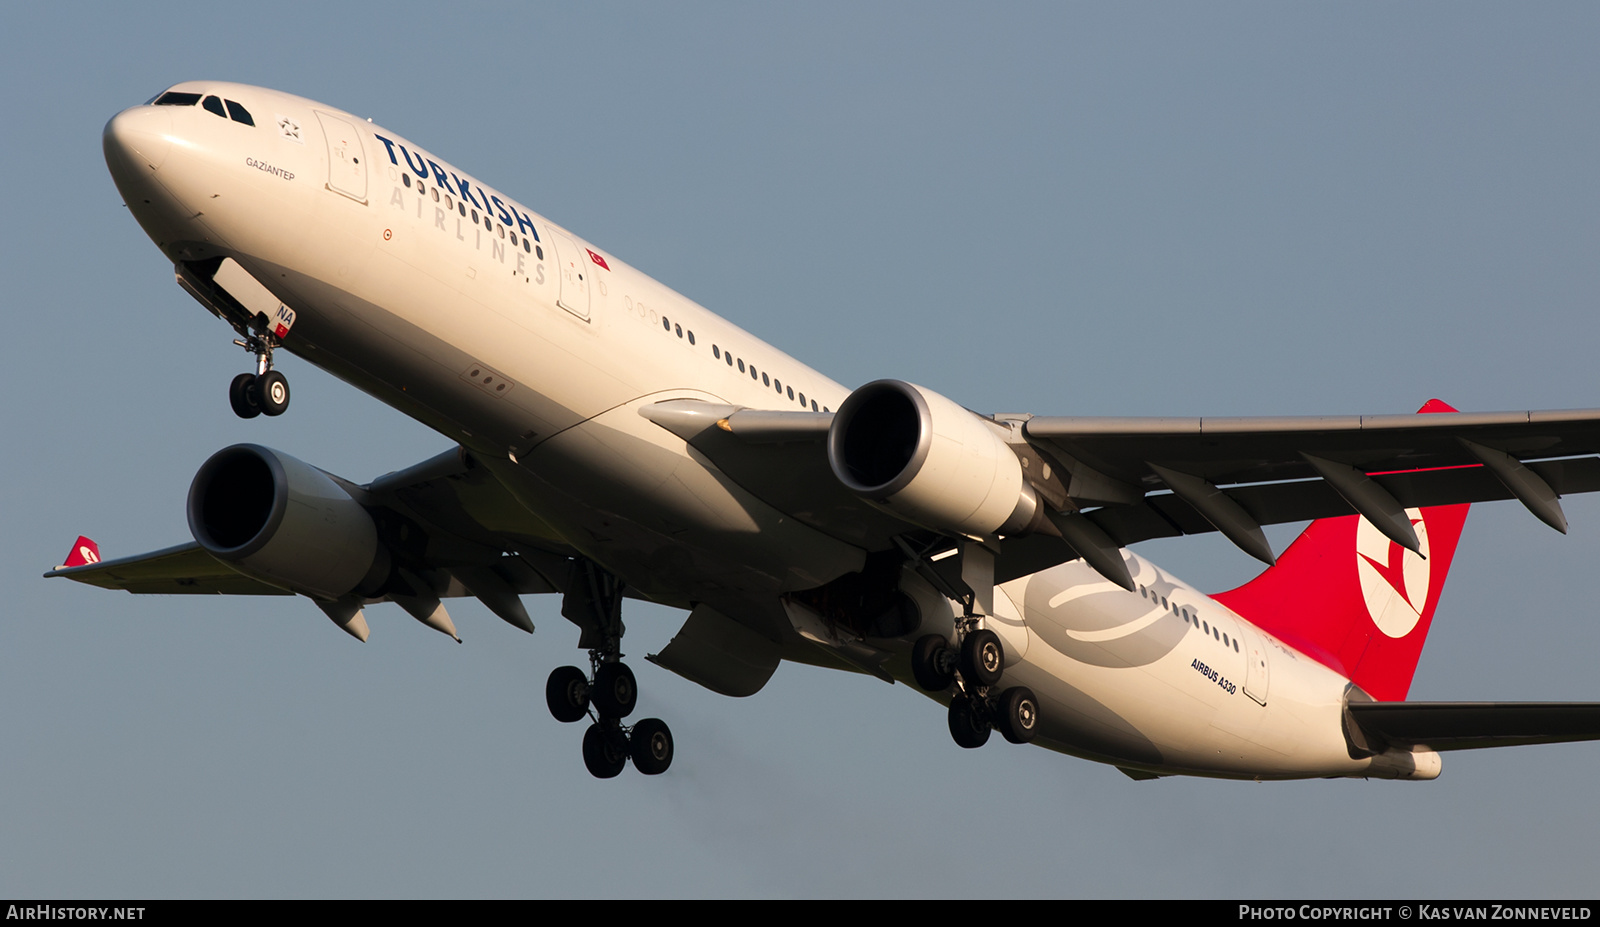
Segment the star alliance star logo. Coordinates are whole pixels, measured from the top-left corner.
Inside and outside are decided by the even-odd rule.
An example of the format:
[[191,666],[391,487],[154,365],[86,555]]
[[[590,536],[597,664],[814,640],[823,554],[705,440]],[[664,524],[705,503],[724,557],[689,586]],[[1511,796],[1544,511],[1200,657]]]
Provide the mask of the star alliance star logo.
[[298,144],[304,144],[299,124],[291,117],[281,114],[275,114],[280,137],[290,140]]

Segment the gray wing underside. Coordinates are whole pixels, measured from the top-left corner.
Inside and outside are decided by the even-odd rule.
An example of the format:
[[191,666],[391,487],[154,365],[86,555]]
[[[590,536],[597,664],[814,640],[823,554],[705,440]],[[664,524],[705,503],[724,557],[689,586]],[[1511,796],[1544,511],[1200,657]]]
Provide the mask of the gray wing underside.
[[[1149,539],[1215,532],[1217,525],[1170,486],[1162,470],[1201,479],[1232,501],[1259,526],[1354,514],[1356,509],[1310,460],[1314,457],[1353,469],[1407,508],[1519,498],[1534,509],[1529,486],[1541,485],[1551,498],[1600,489],[1600,409],[1550,412],[1456,413],[1328,417],[1174,418],[1088,418],[1001,416],[1025,422],[1017,454],[1034,456],[1047,466],[1032,469],[1046,478],[1034,484],[1053,509],[1081,512],[1121,547]],[[912,526],[845,490],[831,471],[825,447],[832,414],[747,409],[678,399],[648,407],[642,413],[679,436],[731,478],[773,506],[821,530],[873,550],[886,549]],[[1063,538],[1037,535],[1002,539],[995,579],[1003,582],[1078,556]],[[1484,464],[1486,453],[1509,460],[1493,470]]]
[[80,566],[59,568],[46,573],[45,577],[63,577],[97,587],[143,594],[292,595],[290,592],[245,576],[213,557],[193,541],[154,552]]
[[1024,429],[1031,444],[1052,449],[1066,462],[1129,485],[1141,485],[1157,478],[1148,464],[1158,463],[1223,485],[1313,478],[1319,475],[1303,458],[1305,453],[1343,462],[1369,473],[1479,464],[1461,443],[1465,440],[1502,450],[1521,460],[1582,456],[1600,452],[1600,410],[1407,414],[1403,415],[1201,418],[1030,417]]
[[[455,449],[403,470],[387,474],[362,487],[372,508],[387,518],[404,520],[408,529],[402,532],[406,561],[420,567],[436,594],[443,598],[470,595],[469,586],[505,588],[518,594],[553,593],[565,584],[571,551],[492,477]],[[191,541],[161,550],[81,566],[57,568],[43,575],[138,594],[292,595],[289,591],[244,575]]]

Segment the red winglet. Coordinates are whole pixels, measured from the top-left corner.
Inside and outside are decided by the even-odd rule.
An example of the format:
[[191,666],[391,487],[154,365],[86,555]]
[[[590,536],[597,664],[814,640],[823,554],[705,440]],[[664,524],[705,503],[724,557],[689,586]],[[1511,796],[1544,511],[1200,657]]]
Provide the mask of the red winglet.
[[100,562],[101,558],[98,546],[92,539],[80,535],[75,542],[64,564],[59,569],[88,565]]

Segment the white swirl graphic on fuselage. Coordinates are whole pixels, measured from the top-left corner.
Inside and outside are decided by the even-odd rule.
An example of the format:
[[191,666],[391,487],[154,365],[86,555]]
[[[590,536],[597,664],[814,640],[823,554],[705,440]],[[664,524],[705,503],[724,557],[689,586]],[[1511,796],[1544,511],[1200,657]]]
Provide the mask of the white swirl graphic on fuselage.
[[1359,518],[1356,539],[1356,566],[1365,606],[1370,618],[1382,633],[1391,638],[1404,638],[1414,629],[1426,607],[1430,590],[1429,541],[1426,523],[1419,509],[1413,508],[1405,510],[1419,539],[1420,554],[1408,550],[1391,540],[1364,518]]
[[1106,581],[1081,562],[1066,563],[1031,577],[1023,600],[1029,626],[1050,648],[1081,662],[1102,666],[1142,666],[1154,662],[1173,650],[1188,629],[1186,624],[1173,609],[1160,604],[1163,597],[1171,604],[1171,595],[1181,588],[1148,565],[1131,556],[1128,563],[1138,581],[1150,590],[1150,599]]

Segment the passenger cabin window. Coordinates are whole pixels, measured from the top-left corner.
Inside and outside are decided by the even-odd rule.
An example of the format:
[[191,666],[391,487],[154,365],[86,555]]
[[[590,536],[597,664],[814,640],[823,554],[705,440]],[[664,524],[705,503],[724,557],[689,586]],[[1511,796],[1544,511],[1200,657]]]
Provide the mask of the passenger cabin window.
[[202,106],[208,111],[218,116],[226,119],[227,117],[222,100],[215,96],[206,96],[202,102]]
[[197,93],[169,91],[162,94],[154,101],[154,105],[187,106],[192,106],[200,101],[201,95]]
[[247,110],[241,105],[231,100],[226,100],[225,102],[230,118],[234,121],[249,126],[254,126],[253,119]]

